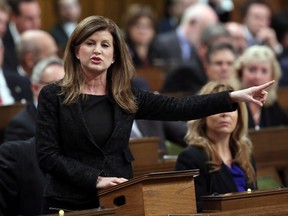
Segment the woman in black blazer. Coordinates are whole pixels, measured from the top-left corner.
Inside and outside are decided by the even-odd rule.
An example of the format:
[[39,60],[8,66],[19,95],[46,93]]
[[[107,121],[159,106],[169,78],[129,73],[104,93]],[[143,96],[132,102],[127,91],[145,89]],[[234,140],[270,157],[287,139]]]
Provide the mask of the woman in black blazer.
[[164,120],[170,121],[194,119],[217,113],[235,110],[237,106],[236,101],[253,101],[261,105],[265,101],[266,93],[264,89],[273,84],[273,82],[257,87],[231,92],[227,91],[211,95],[190,97],[179,99],[157,95],[139,90],[130,84],[134,74],[134,67],[121,32],[114,22],[109,19],[99,16],[92,16],[86,18],[77,25],[68,42],[64,57],[65,76],[62,81],[44,87],[39,95],[38,112],[36,127],[36,146],[40,167],[46,174],[45,200],[43,209],[43,213],[49,213],[49,209],[63,209],[76,210],[94,208],[100,206],[97,194],[98,189],[114,186],[132,178],[132,171],[131,162],[133,158],[128,145],[133,119]]
[[[256,173],[254,164],[251,162],[252,156],[252,145],[247,135],[248,131],[247,112],[246,107],[244,103],[238,103],[238,110],[230,112],[226,112],[209,116],[208,117],[188,122],[188,130],[185,139],[189,146],[179,154],[176,165],[176,170],[199,169],[200,175],[195,178],[195,184],[197,207],[199,213],[203,208],[203,204],[201,200],[201,196],[206,195],[245,191],[249,188],[256,189]],[[233,88],[226,84],[215,82],[210,82],[201,89],[200,94],[207,94],[225,91],[233,91]]]

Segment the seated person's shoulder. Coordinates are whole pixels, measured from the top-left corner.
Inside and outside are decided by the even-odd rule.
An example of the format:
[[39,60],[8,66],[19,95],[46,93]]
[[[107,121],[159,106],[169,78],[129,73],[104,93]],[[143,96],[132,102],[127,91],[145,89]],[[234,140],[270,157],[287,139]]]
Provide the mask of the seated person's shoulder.
[[207,156],[203,148],[202,148],[194,145],[190,145],[187,147],[179,154],[178,158],[186,158],[190,160],[206,160],[207,158]]
[[[0,155],[4,155],[7,153],[12,154],[23,153],[29,151],[35,151],[35,148],[34,137],[27,140],[9,141],[5,142],[0,145]],[[1,161],[1,156],[0,159]]]

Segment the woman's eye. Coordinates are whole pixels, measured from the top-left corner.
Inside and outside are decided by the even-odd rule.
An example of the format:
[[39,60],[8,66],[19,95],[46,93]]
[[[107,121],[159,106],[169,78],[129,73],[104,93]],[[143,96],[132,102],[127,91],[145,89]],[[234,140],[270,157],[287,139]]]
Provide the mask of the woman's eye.
[[93,42],[89,41],[87,41],[86,44],[90,46],[94,44]]

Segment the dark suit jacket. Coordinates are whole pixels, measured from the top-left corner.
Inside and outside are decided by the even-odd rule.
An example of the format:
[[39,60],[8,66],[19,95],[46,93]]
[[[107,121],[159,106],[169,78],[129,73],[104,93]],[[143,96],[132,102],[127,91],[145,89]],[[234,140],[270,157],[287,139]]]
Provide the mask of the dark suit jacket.
[[16,46],[10,30],[9,25],[7,25],[7,30],[3,37],[3,44],[5,49],[4,51],[4,55],[3,68],[12,72],[16,72],[15,73],[18,71],[17,68],[19,64],[18,57],[17,59]]
[[202,64],[198,61],[194,61],[190,60],[192,61],[188,63],[184,63],[175,67],[166,77],[165,81],[161,90],[162,93],[173,92],[188,92],[192,94],[196,94],[202,87],[202,86],[206,84],[207,80]]
[[[197,207],[198,212],[202,211],[203,207],[203,204],[200,197],[206,195],[211,195],[215,193],[217,194],[221,194],[233,192],[237,192],[238,190],[232,176],[229,171],[223,163],[220,170],[212,173],[208,173],[210,169],[208,163],[208,157],[203,149],[198,148],[194,146],[189,146],[179,154],[176,165],[176,170],[182,170],[199,169],[200,175],[194,178],[195,184]],[[255,185],[247,183],[247,189],[255,189]],[[254,167],[255,169],[255,165],[253,162]]]
[[173,60],[178,62],[182,62],[182,52],[178,38],[175,30],[173,31],[162,34],[159,35],[156,39],[155,48],[160,54],[161,58],[165,59],[166,60]]
[[65,47],[67,43],[69,38],[65,31],[64,31],[62,23],[59,23],[57,24],[51,29],[50,34],[52,35],[56,42],[56,44],[62,48],[64,48]]
[[108,176],[123,177],[128,179],[132,178],[132,169],[131,162],[133,158],[128,146],[132,124],[135,119],[161,120],[174,121],[186,121],[192,119],[199,118],[216,113],[235,110],[237,106],[232,103],[228,92],[224,92],[211,95],[196,96],[188,98],[170,98],[148,92],[144,92],[137,89],[133,89],[138,105],[138,110],[136,114],[127,113],[116,104],[112,99],[114,114],[114,129],[110,137],[101,149],[94,139],[86,125],[80,102],[76,102],[69,106],[63,105],[63,96],[59,95],[60,88],[55,84],[44,86],[39,96],[38,111],[36,129],[36,140],[37,152],[41,168],[47,173],[47,184],[45,196],[55,199],[67,200],[67,202],[90,200],[95,201],[95,206],[97,206],[96,200],[97,192],[95,187],[98,176]]
[[152,136],[161,138],[160,139],[159,148],[160,149],[165,152],[167,150],[165,145],[165,141],[168,140],[182,146],[186,146],[186,143],[184,142],[184,138],[186,134],[187,130],[187,126],[186,122],[174,121],[176,122],[166,121],[154,121],[140,120],[136,120],[137,125],[140,131],[144,137],[152,137]]
[[[274,104],[268,107],[264,106],[262,107],[261,111],[261,115],[260,128],[270,127],[279,126],[283,126],[288,125],[288,118],[287,114],[283,111],[278,102],[275,102]],[[248,112],[249,128],[255,128],[255,124],[251,113],[248,106],[247,105]]]
[[34,104],[32,103],[28,103],[22,110],[15,115],[7,126],[6,126],[4,134],[4,141],[6,141],[25,140],[35,136],[36,126],[36,115],[37,111]]
[[27,102],[31,102],[33,99],[30,80],[26,77],[21,76],[12,72],[4,70],[3,73],[8,86],[15,101],[16,102],[21,102],[24,100]]
[[0,215],[11,216],[22,215],[26,216],[39,215],[41,208],[41,204],[44,188],[44,177],[39,167],[38,162],[36,159],[35,147],[35,143],[33,139],[23,141],[19,141],[7,142],[0,145],[0,211]]
[[178,22],[177,22],[171,18],[167,17],[164,18],[159,21],[158,28],[158,34],[161,34],[175,30],[178,25]]

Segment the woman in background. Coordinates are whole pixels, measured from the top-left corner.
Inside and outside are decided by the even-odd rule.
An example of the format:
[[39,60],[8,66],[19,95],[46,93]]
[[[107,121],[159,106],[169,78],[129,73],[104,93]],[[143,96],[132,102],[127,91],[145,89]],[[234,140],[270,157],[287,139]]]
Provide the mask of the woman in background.
[[246,51],[237,59],[235,63],[236,77],[239,80],[241,88],[248,88],[252,86],[257,86],[272,80],[276,81],[274,85],[268,90],[268,96],[266,101],[263,107],[256,105],[252,103],[247,103],[249,124],[249,128],[253,128],[258,129],[265,127],[279,126],[284,125],[288,125],[288,118],[286,113],[282,109],[279,104],[277,100],[277,95],[278,83],[281,76],[281,70],[277,59],[274,53],[270,48],[266,46],[255,45],[246,49]]
[[157,25],[156,16],[152,9],[147,5],[136,4],[132,4],[128,9],[124,21],[124,32],[126,36],[126,41],[128,45],[132,58],[135,67],[149,67],[154,65],[157,58],[157,54],[155,50],[152,49],[156,32]]
[[[200,175],[195,178],[195,184],[197,208],[199,212],[203,210],[203,204],[201,200],[201,196],[206,195],[245,191],[249,188],[256,189],[256,178],[255,165],[252,159],[252,146],[251,142],[247,136],[248,129],[247,124],[247,111],[244,103],[238,103],[238,110],[213,115],[200,119],[188,122],[188,129],[185,140],[189,146],[179,154],[176,165],[176,170],[199,169]],[[233,92],[233,88],[226,84],[217,82],[209,82],[200,90],[200,95],[214,93],[228,90]]]

